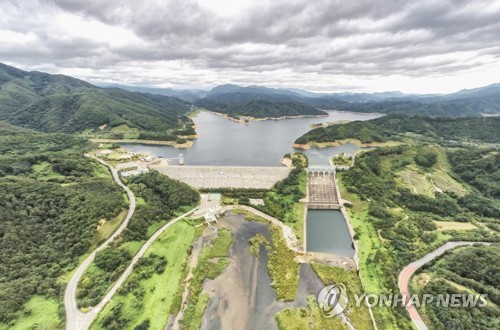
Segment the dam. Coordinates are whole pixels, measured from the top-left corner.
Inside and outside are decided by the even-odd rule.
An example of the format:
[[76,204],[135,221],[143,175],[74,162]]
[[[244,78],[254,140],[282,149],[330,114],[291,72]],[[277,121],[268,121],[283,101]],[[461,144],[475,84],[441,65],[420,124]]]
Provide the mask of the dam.
[[308,174],[307,195],[307,207],[305,219],[304,233],[305,241],[305,250],[308,252],[317,252],[326,253],[349,258],[353,258],[356,252],[353,242],[353,233],[350,229],[343,211],[337,185],[335,168],[328,166],[313,166],[306,169]]
[[225,188],[262,189],[271,189],[275,183],[286,178],[292,169],[287,167],[267,166],[269,167],[255,166],[186,166],[152,165],[151,168],[174,179],[178,180],[198,189]]

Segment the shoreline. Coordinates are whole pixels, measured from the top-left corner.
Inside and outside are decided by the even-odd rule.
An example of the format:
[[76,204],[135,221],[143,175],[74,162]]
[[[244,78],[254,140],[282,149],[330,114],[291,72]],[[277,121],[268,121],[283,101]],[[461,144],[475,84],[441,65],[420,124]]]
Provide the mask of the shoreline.
[[351,143],[359,147],[364,148],[378,147],[387,146],[393,145],[396,141],[390,141],[379,143],[374,142],[372,143],[363,143],[359,140],[355,139],[341,139],[343,140],[338,140],[330,142],[309,142],[305,144],[300,144],[296,143],[292,144],[292,147],[297,149],[308,150],[313,147],[318,148],[337,147],[346,144]]
[[275,117],[271,117],[257,118],[249,116],[243,116],[250,121],[246,122],[244,120],[231,117],[230,116],[226,114],[213,111],[206,109],[202,110],[213,114],[218,115],[230,120],[247,125],[252,121],[256,122],[260,121],[273,120],[296,119],[305,118],[318,118],[327,117],[330,115],[307,115],[289,116]]
[[183,149],[189,148],[193,145],[193,141],[185,141],[187,143],[179,144],[174,141],[149,140],[131,139],[107,139],[93,138],[88,139],[94,143],[131,143],[135,144],[158,145],[162,145],[173,146],[174,148]]

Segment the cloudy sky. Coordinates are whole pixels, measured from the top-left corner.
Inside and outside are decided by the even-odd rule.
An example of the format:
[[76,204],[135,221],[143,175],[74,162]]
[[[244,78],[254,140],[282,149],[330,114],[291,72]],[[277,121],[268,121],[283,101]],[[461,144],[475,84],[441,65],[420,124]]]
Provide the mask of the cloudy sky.
[[500,1],[420,0],[413,1],[369,0],[261,0],[255,1],[227,0],[0,0],[0,61],[24,69],[66,74],[94,82],[109,82],[164,87],[212,87],[221,83],[253,84],[277,87],[294,87],[317,91],[380,91],[397,90],[420,93],[448,92],[500,82]]

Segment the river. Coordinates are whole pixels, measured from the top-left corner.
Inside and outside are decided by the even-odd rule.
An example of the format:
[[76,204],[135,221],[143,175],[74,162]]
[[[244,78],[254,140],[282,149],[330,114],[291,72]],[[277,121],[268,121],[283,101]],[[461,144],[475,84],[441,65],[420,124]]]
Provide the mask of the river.
[[[176,158],[180,153],[184,154],[185,165],[256,166],[280,166],[280,160],[284,154],[302,150],[291,148],[296,139],[311,129],[312,124],[344,120],[367,120],[380,117],[382,114],[373,113],[369,114],[334,111],[328,111],[329,117],[300,118],[279,120],[251,121],[248,126],[209,112],[202,112],[194,118],[197,133],[200,137],[195,140],[193,146],[187,149],[176,149],[170,146],[165,146],[123,143],[120,145],[134,152],[142,153],[146,152],[152,155],[161,155],[167,158]],[[349,143],[337,147],[321,148],[312,148],[303,152],[308,156],[311,165],[327,165],[330,157],[341,152],[347,152],[360,149],[354,145]],[[175,160],[171,164],[177,164]]]

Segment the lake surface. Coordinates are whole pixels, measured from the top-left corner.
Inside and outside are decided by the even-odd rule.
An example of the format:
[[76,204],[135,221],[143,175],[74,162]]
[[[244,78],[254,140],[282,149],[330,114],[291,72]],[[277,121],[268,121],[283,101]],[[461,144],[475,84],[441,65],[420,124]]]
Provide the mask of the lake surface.
[[307,242],[307,251],[329,253],[352,258],[355,252],[347,224],[340,210],[323,210],[309,209],[307,212]]
[[[194,120],[199,138],[195,140],[193,146],[187,149],[176,149],[170,146],[164,146],[122,143],[120,145],[134,152],[146,152],[152,155],[161,155],[167,158],[176,158],[181,152],[184,156],[186,165],[214,165],[237,166],[280,166],[280,160],[285,153],[292,153],[298,151],[304,152],[309,158],[311,165],[327,165],[330,157],[339,153],[353,151],[360,148],[352,144],[347,144],[336,147],[318,149],[314,148],[304,151],[292,148],[292,145],[296,139],[311,129],[312,124],[344,120],[367,120],[380,117],[383,115],[374,113],[369,114],[332,111],[328,111],[329,117],[287,119],[283,120],[271,120],[251,122],[248,126],[208,112],[201,112]],[[171,161],[173,165],[178,163],[175,161]]]

